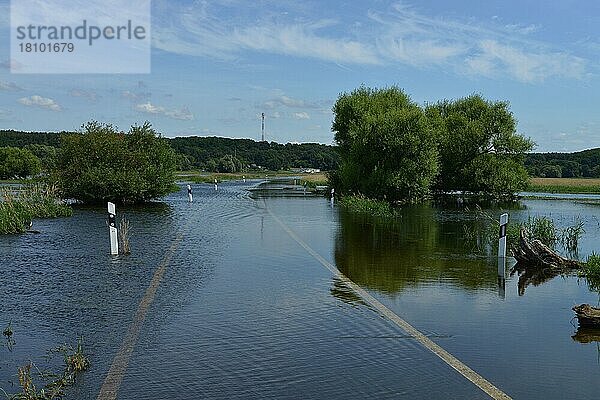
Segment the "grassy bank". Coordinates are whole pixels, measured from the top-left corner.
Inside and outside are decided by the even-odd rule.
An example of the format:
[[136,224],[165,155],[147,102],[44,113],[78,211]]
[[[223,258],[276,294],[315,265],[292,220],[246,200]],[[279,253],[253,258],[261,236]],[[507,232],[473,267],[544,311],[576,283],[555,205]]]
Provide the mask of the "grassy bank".
[[72,208],[59,199],[56,188],[45,185],[37,184],[35,185],[28,185],[18,191],[14,192],[4,188],[0,194],[2,200],[0,203],[0,234],[13,234],[25,232],[30,222],[37,218],[51,218],[64,217],[72,215]]
[[533,192],[569,194],[600,194],[600,179],[576,178],[531,178],[529,186],[527,190]]

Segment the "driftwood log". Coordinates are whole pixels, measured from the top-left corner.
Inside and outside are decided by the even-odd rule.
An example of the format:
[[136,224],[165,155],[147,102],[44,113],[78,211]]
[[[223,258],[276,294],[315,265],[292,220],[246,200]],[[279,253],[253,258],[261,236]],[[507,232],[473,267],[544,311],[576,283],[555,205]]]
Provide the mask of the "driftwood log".
[[600,327],[600,309],[593,307],[588,304],[582,304],[580,305],[576,305],[571,309],[575,312],[581,327]]
[[560,270],[578,269],[582,266],[575,260],[568,259],[563,257],[537,239],[529,240],[529,235],[526,229],[522,228],[520,232],[519,246],[512,248],[513,255],[517,261],[521,266],[545,269]]
[[555,251],[536,239],[529,239],[529,234],[525,228],[521,228],[520,234],[519,245],[511,248],[512,253],[517,262],[510,274],[519,273],[519,280],[518,285],[519,295],[523,295],[526,287],[532,284],[536,286],[557,276],[565,274],[581,268],[581,264],[578,261],[565,258],[560,255]]

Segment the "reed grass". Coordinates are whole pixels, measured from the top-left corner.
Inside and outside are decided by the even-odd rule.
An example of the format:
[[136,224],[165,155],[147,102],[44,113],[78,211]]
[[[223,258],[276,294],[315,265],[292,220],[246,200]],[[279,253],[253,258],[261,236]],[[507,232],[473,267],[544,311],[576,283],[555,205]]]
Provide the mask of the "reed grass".
[[30,362],[23,366],[18,368],[18,377],[20,392],[10,395],[2,389],[0,390],[8,400],[47,400],[64,398],[67,389],[75,383],[78,376],[90,367],[90,361],[84,352],[83,343],[83,339],[79,337],[75,348],[66,345],[58,347],[50,353],[59,353],[63,355],[64,364],[62,373],[44,372],[40,371],[34,363]]
[[582,271],[582,275],[586,277],[587,282],[590,289],[596,291],[600,291],[600,254],[594,252],[588,256],[586,262],[583,266]]
[[0,192],[0,234],[16,234],[25,232],[34,218],[54,218],[72,216],[72,208],[60,199],[58,191],[56,187],[52,185],[40,184],[29,184],[16,191],[12,191],[7,188],[3,188]]
[[[554,222],[551,218],[544,216],[529,216],[527,220],[517,224],[509,222],[507,229],[507,242],[510,247],[514,247],[519,245],[520,235],[521,229],[526,229],[530,240],[538,240],[550,248],[555,249],[559,243],[563,250],[571,256],[576,256],[580,239],[585,232],[584,224],[580,217],[574,219],[573,224],[562,229],[557,228]],[[479,251],[488,250],[496,250],[498,243],[499,221],[494,216],[478,207],[475,210],[476,219],[477,223],[473,226],[463,225],[464,234],[463,238],[465,242],[471,244],[473,248]]]

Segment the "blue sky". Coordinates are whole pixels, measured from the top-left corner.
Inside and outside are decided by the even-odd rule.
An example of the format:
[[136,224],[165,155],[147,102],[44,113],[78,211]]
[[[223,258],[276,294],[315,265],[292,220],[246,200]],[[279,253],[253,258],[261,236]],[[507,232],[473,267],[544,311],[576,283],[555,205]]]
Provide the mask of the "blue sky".
[[174,1],[156,0],[152,2],[152,74],[133,75],[22,75],[9,73],[9,1],[0,0],[0,128],[28,130],[72,130],[93,119],[114,124],[123,129],[147,120],[166,136],[214,136],[260,138],[260,113],[265,111],[267,139],[282,142],[310,142],[333,143],[331,108],[340,92],[349,91],[363,84],[374,87],[398,85],[420,104],[478,93],[489,99],[509,101],[518,122],[518,132],[535,139],[538,151],[573,151],[600,146],[600,69],[598,63],[600,56],[600,3],[568,1],[552,2],[524,0],[448,1],[304,1],[268,0]]

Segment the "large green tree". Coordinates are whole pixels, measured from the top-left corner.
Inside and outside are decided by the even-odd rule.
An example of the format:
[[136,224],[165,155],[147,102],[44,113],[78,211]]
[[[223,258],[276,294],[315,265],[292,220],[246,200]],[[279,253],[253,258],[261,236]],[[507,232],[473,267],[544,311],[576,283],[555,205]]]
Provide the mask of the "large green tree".
[[144,202],[164,196],[172,190],[175,177],[176,157],[167,140],[163,138],[147,122],[141,126],[134,126],[127,132],[119,131],[110,125],[91,122],[84,125],[81,133],[62,135],[56,170],[54,174],[65,197],[72,198],[85,203],[102,203],[109,201],[128,204]]
[[29,150],[12,147],[0,147],[0,179],[24,178],[38,174],[41,170],[41,161],[33,154]]
[[524,190],[527,186],[529,177],[524,166],[525,154],[533,148],[533,141],[516,133],[516,122],[507,102],[489,101],[477,94],[453,101],[444,101],[426,107],[425,111],[429,121],[437,133],[440,159],[440,172],[435,186],[438,191],[465,191],[477,193],[496,198],[511,198],[519,191]]
[[407,96],[401,89],[394,87],[379,89],[360,87],[352,92],[341,94],[333,107],[334,119],[332,128],[338,145],[341,161],[338,169],[331,174],[332,184],[343,193],[361,194],[371,197],[403,202],[418,202],[426,197],[437,172],[437,154],[435,138],[422,109]]
[[40,159],[43,172],[49,172],[55,168],[58,155],[58,150],[56,147],[40,144],[29,144],[24,147]]

